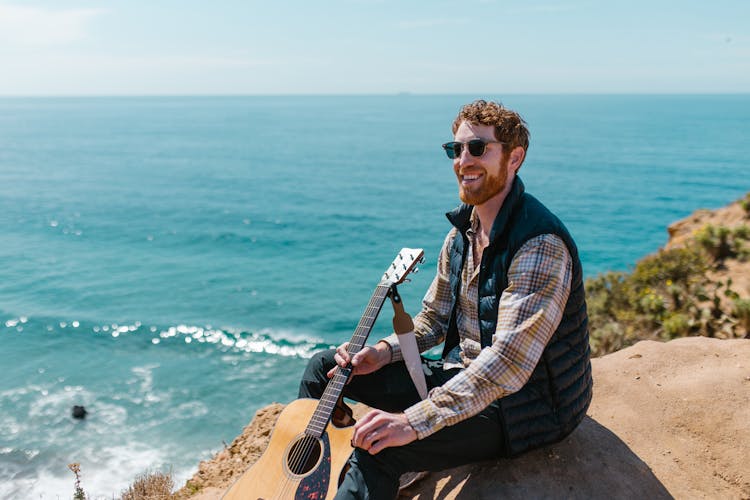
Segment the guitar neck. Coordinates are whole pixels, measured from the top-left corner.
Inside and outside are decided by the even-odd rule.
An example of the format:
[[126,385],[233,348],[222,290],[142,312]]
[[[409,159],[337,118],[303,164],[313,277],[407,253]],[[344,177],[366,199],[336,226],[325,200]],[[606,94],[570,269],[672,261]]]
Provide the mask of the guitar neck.
[[[343,389],[351,375],[352,367],[343,368],[338,367],[328,384],[308,425],[305,433],[310,436],[321,437],[332,416],[337,402],[342,393]],[[347,348],[347,352],[352,356],[363,348],[390,290],[390,283],[380,283],[376,288]]]

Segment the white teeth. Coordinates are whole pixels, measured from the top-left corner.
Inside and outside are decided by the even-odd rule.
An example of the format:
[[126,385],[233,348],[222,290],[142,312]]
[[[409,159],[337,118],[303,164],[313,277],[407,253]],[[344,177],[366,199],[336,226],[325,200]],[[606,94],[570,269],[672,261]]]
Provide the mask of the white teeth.
[[479,175],[465,175],[463,176],[464,180],[475,180],[479,178]]

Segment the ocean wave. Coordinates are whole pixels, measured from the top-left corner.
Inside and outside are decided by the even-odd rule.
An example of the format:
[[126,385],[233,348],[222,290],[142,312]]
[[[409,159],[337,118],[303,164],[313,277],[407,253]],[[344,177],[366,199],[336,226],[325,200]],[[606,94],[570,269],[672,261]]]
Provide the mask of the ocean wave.
[[4,320],[0,319],[0,330],[14,330],[19,333],[34,331],[43,331],[54,333],[74,331],[89,332],[98,337],[124,338],[130,336],[141,339],[148,338],[153,346],[166,345],[174,346],[179,344],[210,345],[217,346],[223,351],[242,353],[261,353],[275,356],[309,358],[317,351],[332,346],[316,335],[284,329],[264,328],[254,331],[228,327],[217,328],[210,325],[200,325],[181,324],[169,326],[145,325],[139,321],[124,324],[116,323],[93,324],[73,319],[56,319],[34,318],[18,315]]
[[212,344],[237,352],[256,353],[263,353],[272,355],[308,358],[320,349],[328,346],[322,340],[292,332],[275,330],[266,328],[255,332],[250,332],[239,330],[183,325],[176,325],[161,331],[150,340],[155,345],[174,339],[180,340],[185,343]]
[[[82,318],[25,314],[8,315],[0,312],[0,337],[12,363],[0,387],[0,479],[0,498],[61,498],[72,495],[74,479],[66,464],[78,461],[81,465],[83,486],[91,498],[113,498],[139,473],[149,470],[172,470],[177,485],[189,478],[200,461],[221,448],[221,443],[236,436],[258,408],[273,401],[292,399],[308,356],[329,345],[316,336],[299,330],[266,328],[255,330],[184,323],[161,325],[137,321],[119,322],[95,322]],[[88,415],[82,421],[72,417],[71,408],[77,405],[85,406]]]

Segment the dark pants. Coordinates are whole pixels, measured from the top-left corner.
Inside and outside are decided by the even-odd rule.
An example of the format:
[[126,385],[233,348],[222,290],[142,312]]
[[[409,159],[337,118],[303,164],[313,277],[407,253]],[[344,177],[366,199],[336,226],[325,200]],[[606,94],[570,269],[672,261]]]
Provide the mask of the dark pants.
[[[437,471],[499,456],[503,441],[497,407],[493,404],[477,415],[441,430],[422,440],[417,440],[405,446],[388,448],[374,455],[359,448],[355,449],[349,461],[351,466],[340,487],[336,498],[357,499],[396,499],[399,478],[403,473],[411,471]],[[388,412],[400,412],[420,400],[403,361],[385,366],[375,373],[353,377],[344,390],[345,397]],[[334,349],[317,353],[309,362],[300,384],[299,397],[320,398],[329,380],[325,374],[336,364],[333,359]],[[442,370],[442,363],[422,359],[431,374],[426,376],[428,389],[442,385],[460,370]]]

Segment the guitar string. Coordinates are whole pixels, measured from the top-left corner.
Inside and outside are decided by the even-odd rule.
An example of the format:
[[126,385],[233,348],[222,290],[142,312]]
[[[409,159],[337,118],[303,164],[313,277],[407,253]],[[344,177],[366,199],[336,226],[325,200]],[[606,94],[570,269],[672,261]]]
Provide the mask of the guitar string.
[[[355,335],[353,336],[353,340],[360,335],[364,338],[356,338],[357,342],[362,342],[358,350],[362,348],[378,315],[384,303],[391,285],[401,281],[401,277],[394,275],[394,277],[398,277],[399,279],[390,283],[386,284],[382,282],[377,286],[376,291],[371,299],[360,323],[355,331]],[[318,443],[317,438],[308,434],[306,429],[303,439],[304,445],[300,445],[296,447],[293,455],[297,455],[290,458],[289,462],[293,465],[292,470],[298,469],[306,464],[310,457],[310,454]],[[275,495],[276,498],[290,498],[287,494],[292,486],[291,479],[287,478],[283,483],[278,495]],[[343,377],[344,381],[338,381],[335,383],[345,384],[349,376],[345,376],[338,369],[334,374],[334,379],[339,374],[339,379]],[[325,419],[319,432],[320,436],[324,435],[327,424],[330,417],[330,412],[328,417]],[[411,265],[408,269],[404,264],[404,270],[407,272],[402,275],[403,277],[411,271]],[[369,320],[369,324],[362,328],[364,319]],[[374,312],[373,316],[367,316],[366,312]],[[325,449],[321,446],[321,455],[325,454]],[[382,292],[382,298],[377,293],[378,289]],[[388,270],[384,276],[388,279]],[[327,411],[335,410],[335,408],[329,408]],[[300,452],[304,447],[305,453]],[[340,387],[335,390],[338,391],[343,388]],[[326,404],[330,404],[330,401],[326,401]],[[312,422],[308,426],[308,430],[311,426]],[[304,455],[304,461],[300,460]],[[397,268],[394,262],[393,267]],[[314,412],[318,414],[318,409]],[[319,402],[318,408],[321,407]],[[373,305],[377,302],[377,306]],[[331,385],[329,384],[326,389]]]
[[[296,446],[292,454],[289,458],[288,463],[290,469],[293,474],[299,474],[295,471],[300,471],[304,472],[303,468],[309,460],[311,455],[318,444],[316,437],[308,433],[311,427],[309,424],[303,436]],[[342,373],[337,371],[329,385],[341,384]],[[321,418],[317,409],[311,418]],[[321,432],[321,435],[325,428],[325,423]]]
[[[319,459],[326,453],[325,443],[320,441],[314,436],[309,435],[307,432],[297,444],[292,457],[289,460],[292,473],[297,474],[307,472],[307,464],[315,450],[319,447]],[[290,479],[285,482],[291,487],[291,481]]]
[[[353,337],[357,343],[364,344],[385,301],[390,286],[379,284],[367,307]],[[299,470],[305,472],[303,469],[314,451],[320,444],[321,456],[325,453],[324,445],[314,436],[310,436],[307,432],[311,428],[309,424],[304,436],[301,440],[302,444],[298,444],[288,462],[291,471]],[[334,380],[343,377],[343,372],[337,371],[327,388],[337,384],[345,384],[346,380]],[[292,485],[291,479],[287,479],[282,489],[284,494]],[[318,411],[322,403],[321,401],[312,418],[321,418]],[[319,432],[323,436],[328,419],[327,418]],[[335,388],[336,392],[342,388]],[[326,405],[331,402],[326,400]],[[364,346],[360,345],[358,350]],[[314,429],[317,433],[319,429]]]
[[[298,474],[298,471],[304,473],[305,466],[309,460],[316,447],[320,446],[320,456],[326,452],[322,443],[319,445],[318,441],[315,437],[310,435],[305,432],[305,434],[295,447],[293,454],[289,460],[290,471],[294,474]],[[291,498],[292,488],[296,486],[296,483],[293,483],[291,478],[287,478],[284,482],[279,498]],[[340,375],[338,372],[336,375]]]
[[[301,440],[303,444],[297,446],[289,461],[292,471],[303,469],[318,445],[318,442],[315,436],[310,436],[306,431],[305,435]],[[317,409],[311,420],[315,425],[309,425],[307,430],[314,430],[316,434],[319,432],[323,435],[327,422],[317,422],[316,420],[324,420]],[[338,371],[330,382],[330,386],[338,390],[345,384],[345,380],[341,380],[344,375]],[[363,328],[358,327],[358,331],[355,336],[362,334]],[[368,312],[373,312],[373,307],[368,307]],[[331,404],[327,400],[320,403]],[[316,429],[320,425],[322,429]]]

